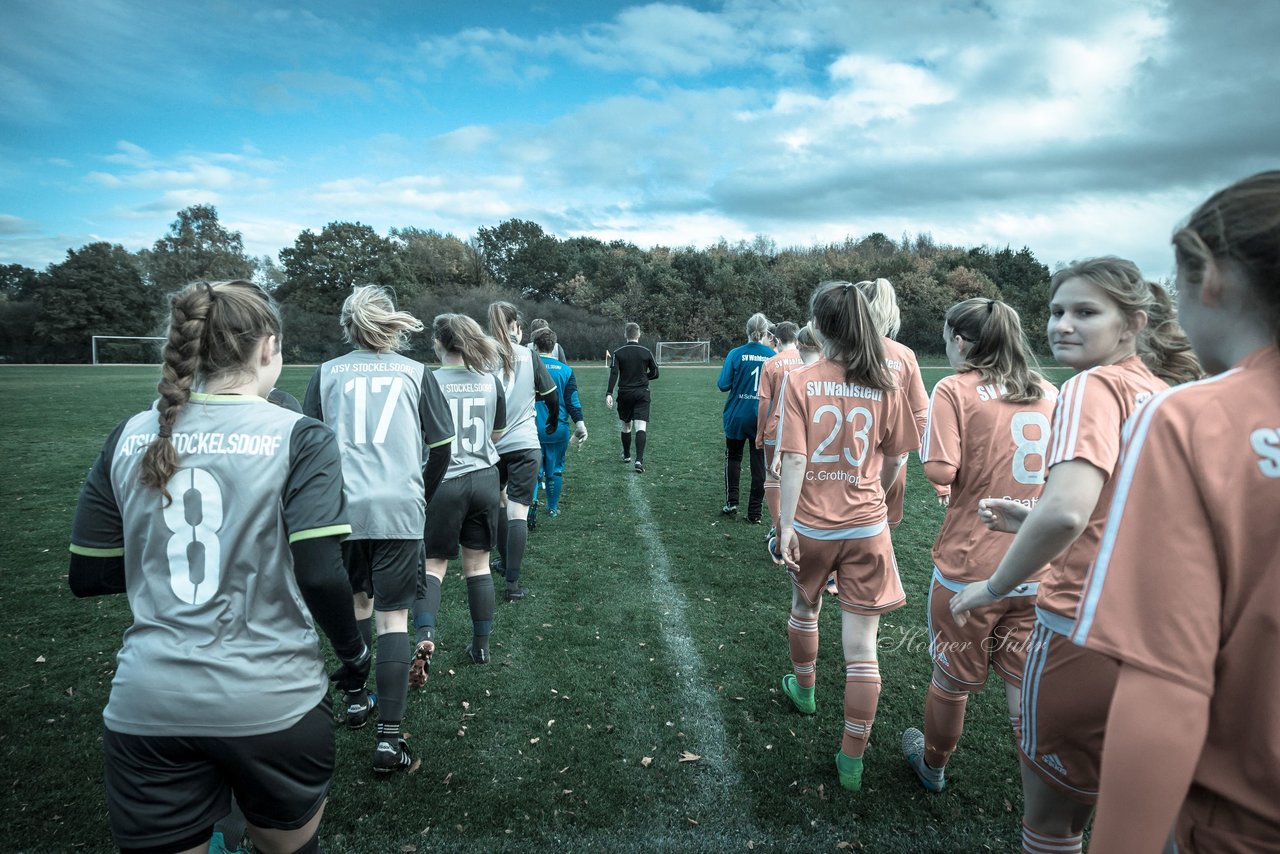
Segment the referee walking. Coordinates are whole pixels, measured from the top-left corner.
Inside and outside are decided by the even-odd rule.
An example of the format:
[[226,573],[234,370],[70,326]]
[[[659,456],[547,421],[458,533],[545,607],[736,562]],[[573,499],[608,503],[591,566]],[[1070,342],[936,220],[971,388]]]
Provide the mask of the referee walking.
[[635,437],[635,472],[642,473],[650,406],[649,382],[658,378],[659,370],[652,353],[638,342],[642,331],[637,323],[626,323],[624,331],[628,343],[614,351],[605,402],[609,409],[613,409],[615,385],[618,390],[618,413],[620,424],[623,464],[630,463],[633,430]]

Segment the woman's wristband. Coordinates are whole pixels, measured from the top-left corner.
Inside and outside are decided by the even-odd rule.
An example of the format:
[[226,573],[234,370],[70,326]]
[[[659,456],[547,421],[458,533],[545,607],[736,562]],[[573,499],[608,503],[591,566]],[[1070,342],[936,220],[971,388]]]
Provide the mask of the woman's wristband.
[[1001,599],[1008,594],[1003,594],[996,591],[992,584],[989,578],[985,583],[986,592],[995,599]]

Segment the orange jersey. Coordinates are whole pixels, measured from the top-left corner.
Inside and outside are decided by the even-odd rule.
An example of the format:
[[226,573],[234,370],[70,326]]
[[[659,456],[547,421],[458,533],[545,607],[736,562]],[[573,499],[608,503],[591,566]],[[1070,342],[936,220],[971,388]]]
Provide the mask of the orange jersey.
[[[1003,399],[1003,387],[984,382],[977,371],[968,371],[943,378],[934,386],[920,458],[924,462],[940,462],[956,467],[950,503],[932,552],[935,565],[948,580],[967,583],[986,579],[994,570],[1012,542],[1012,535],[989,531],[976,514],[978,501],[990,497],[1008,499],[1033,507],[1043,487],[1047,465],[1050,423],[1058,390],[1046,380],[1039,381],[1045,397],[1033,403],[1013,403]],[[1038,581],[1044,571],[1039,571],[1028,580]]]
[[1209,727],[1194,775],[1194,785],[1280,828],[1280,654],[1277,648],[1277,604],[1280,600],[1280,528],[1275,521],[1280,502],[1280,353],[1271,345],[1250,355],[1233,369],[1215,377],[1173,389],[1139,411],[1132,424],[1101,546],[1089,577],[1072,638],[1076,643],[1210,697]]
[[1132,356],[1116,364],[1097,367],[1077,374],[1064,384],[1054,409],[1048,464],[1051,478],[1053,465],[1081,459],[1105,473],[1105,483],[1085,529],[1077,539],[1051,563],[1049,571],[1040,584],[1037,607],[1070,620],[1074,619],[1086,575],[1095,557],[1115,490],[1114,475],[1119,462],[1124,424],[1137,407],[1169,386],[1145,366],[1139,357]]
[[777,429],[781,408],[781,390],[783,382],[790,371],[805,364],[797,350],[788,350],[776,354],[765,361],[761,369],[758,388],[758,407],[756,441],[756,446],[777,445]]
[[888,337],[883,337],[882,342],[885,353],[885,363],[901,389],[905,392],[908,406],[916,423],[918,439],[923,437],[929,404],[928,394],[924,386],[916,355],[910,348]]
[[779,452],[804,454],[806,467],[795,518],[798,527],[828,530],[859,528],[885,523],[886,509],[880,479],[883,455],[899,456],[919,447],[913,418],[904,393],[900,389],[882,390],[846,383],[844,367],[825,359],[791,370],[784,383],[782,420],[779,426]]

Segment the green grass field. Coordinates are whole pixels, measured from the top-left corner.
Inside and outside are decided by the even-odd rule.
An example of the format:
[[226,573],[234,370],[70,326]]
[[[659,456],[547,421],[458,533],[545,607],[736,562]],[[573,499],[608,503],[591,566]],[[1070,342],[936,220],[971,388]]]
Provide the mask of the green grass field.
[[[843,678],[837,606],[829,599],[822,616],[816,717],[794,715],[776,685],[789,666],[785,628],[790,597],[788,579],[765,556],[763,529],[721,516],[723,448],[715,367],[666,370],[653,388],[653,417],[644,476],[620,465],[615,422],[603,405],[604,369],[585,365],[576,369],[592,438],[581,452],[570,451],[561,519],[541,517],[526,554],[525,579],[536,595],[520,603],[497,605],[492,666],[465,664],[470,629],[464,585],[455,569],[446,581],[440,620],[440,647],[428,687],[412,696],[405,725],[423,768],[413,775],[380,781],[371,773],[372,733],[338,730],[339,765],[320,834],[328,852],[408,852],[416,850],[744,850],[1003,851],[1017,847],[1020,805],[1017,764],[998,682],[970,701],[967,731],[949,767],[947,792],[930,796],[920,788],[897,750],[902,729],[920,725],[929,671],[924,606],[931,566],[929,552],[942,515],[913,455],[905,520],[894,539],[909,604],[881,620],[881,667],[884,683],[861,794],[840,790],[831,760],[840,742]],[[4,416],[0,592],[5,640],[13,669],[0,696],[4,850],[93,851],[110,849],[101,779],[101,717],[122,632],[131,618],[123,596],[75,601],[65,583],[71,514],[84,476],[111,427],[152,401],[158,369],[134,367],[2,367],[0,371]],[[301,399],[311,368],[287,368],[280,384]],[[926,368],[927,387],[946,370]]]

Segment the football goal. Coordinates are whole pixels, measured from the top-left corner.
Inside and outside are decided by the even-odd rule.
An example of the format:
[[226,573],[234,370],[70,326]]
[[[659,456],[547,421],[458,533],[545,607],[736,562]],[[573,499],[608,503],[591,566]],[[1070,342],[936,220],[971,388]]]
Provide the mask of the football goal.
[[158,364],[162,358],[161,353],[166,337],[92,335],[92,361],[94,365],[107,364],[144,364],[151,365]]
[[657,343],[656,360],[659,365],[694,364],[707,364],[710,360],[710,341],[695,341],[677,342],[661,341]]

